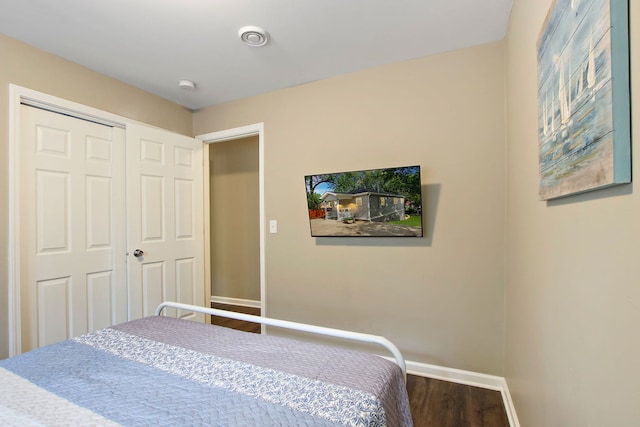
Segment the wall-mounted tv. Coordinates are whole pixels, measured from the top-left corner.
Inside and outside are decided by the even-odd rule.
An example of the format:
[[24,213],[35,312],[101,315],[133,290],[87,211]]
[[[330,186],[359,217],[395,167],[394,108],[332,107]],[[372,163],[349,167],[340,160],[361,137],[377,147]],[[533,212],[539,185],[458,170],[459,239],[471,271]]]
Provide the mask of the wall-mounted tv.
[[307,203],[311,233],[312,237],[423,237],[421,183],[420,166],[404,166],[398,167],[329,173],[305,176]]

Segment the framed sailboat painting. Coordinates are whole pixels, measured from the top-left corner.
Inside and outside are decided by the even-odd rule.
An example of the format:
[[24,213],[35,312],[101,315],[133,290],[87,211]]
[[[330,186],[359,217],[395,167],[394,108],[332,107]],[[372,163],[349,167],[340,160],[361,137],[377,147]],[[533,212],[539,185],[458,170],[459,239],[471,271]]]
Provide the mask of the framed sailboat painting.
[[537,45],[538,73],[539,170],[540,174],[539,199],[546,200],[631,182],[630,131],[629,43],[628,34],[628,0],[555,0],[552,4],[541,31]]

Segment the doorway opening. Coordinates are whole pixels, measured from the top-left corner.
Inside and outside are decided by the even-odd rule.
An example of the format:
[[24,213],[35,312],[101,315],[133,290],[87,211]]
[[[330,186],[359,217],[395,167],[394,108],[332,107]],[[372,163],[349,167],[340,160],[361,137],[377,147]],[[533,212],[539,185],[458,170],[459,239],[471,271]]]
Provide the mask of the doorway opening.
[[[264,209],[263,126],[262,123],[198,136],[205,144],[205,196],[205,283],[210,286],[212,307],[258,315],[266,315],[265,294]],[[240,329],[248,329],[253,332],[259,332],[264,330],[262,325],[241,325]],[[213,318],[213,323],[223,320]]]

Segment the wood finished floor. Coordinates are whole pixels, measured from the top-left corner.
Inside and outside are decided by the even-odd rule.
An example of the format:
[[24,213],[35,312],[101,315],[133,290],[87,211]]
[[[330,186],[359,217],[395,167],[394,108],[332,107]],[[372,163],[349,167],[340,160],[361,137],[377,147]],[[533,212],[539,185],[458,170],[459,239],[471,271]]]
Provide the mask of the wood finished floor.
[[[253,323],[217,316],[212,316],[211,323],[215,325],[221,326],[244,331],[246,332],[259,333],[261,332],[261,325],[258,323]],[[211,303],[211,308],[237,312],[260,316],[260,308],[256,308],[216,303]]]
[[412,375],[407,376],[407,387],[414,427],[510,427],[500,391],[496,391],[449,382]]
[[[407,387],[414,427],[510,427],[500,392],[413,375],[407,375]],[[221,326],[242,330],[247,332],[260,333],[260,325],[221,317],[212,316],[212,323]],[[256,315],[260,315],[260,309],[213,303],[211,308],[216,308]]]

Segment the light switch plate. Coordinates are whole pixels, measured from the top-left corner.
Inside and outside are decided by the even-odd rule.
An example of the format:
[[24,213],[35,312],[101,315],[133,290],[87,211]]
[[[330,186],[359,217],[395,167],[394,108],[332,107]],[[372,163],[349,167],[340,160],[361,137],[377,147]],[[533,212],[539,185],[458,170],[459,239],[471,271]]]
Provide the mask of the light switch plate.
[[269,232],[273,234],[277,233],[277,220],[270,220],[269,225]]

